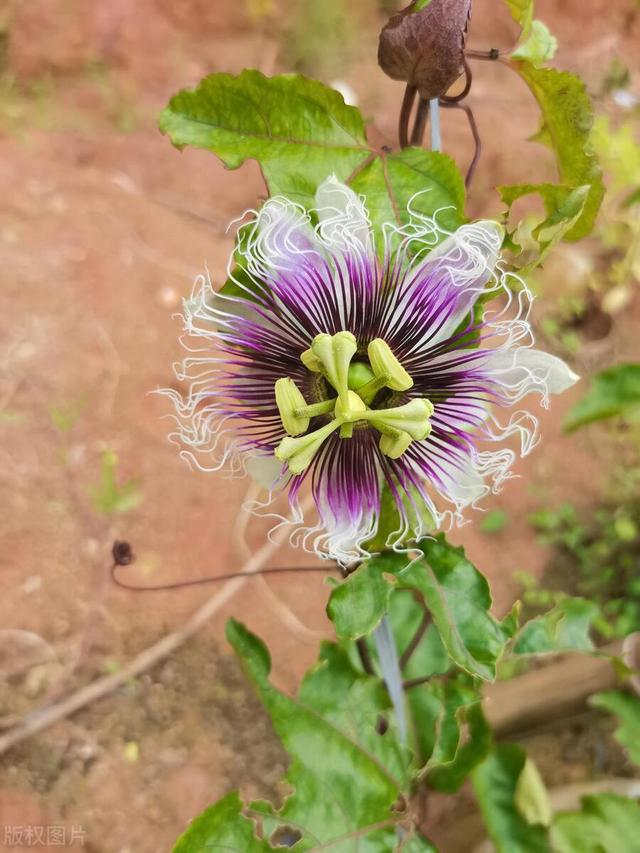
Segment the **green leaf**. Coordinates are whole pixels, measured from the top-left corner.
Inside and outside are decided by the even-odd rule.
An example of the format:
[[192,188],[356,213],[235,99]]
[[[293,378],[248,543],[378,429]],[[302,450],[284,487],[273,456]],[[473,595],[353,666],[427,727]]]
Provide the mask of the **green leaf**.
[[640,699],[621,691],[611,690],[598,693],[591,697],[590,702],[592,706],[606,710],[619,717],[620,725],[615,732],[615,738],[628,752],[630,760],[640,766]]
[[[397,779],[403,790],[409,789],[411,773],[411,766],[406,748],[400,745],[394,723],[388,693],[381,680],[366,674],[353,662],[347,646],[324,642],[321,647],[319,661],[306,675],[300,687],[297,700],[307,708],[314,710],[368,754],[372,756]],[[389,726],[383,737],[377,730],[380,716],[385,717]]]
[[640,805],[634,800],[610,793],[603,793],[582,798],[582,811],[561,813],[556,816],[552,828],[553,853],[640,853]]
[[[229,844],[229,849],[246,850],[242,843],[233,847],[230,841],[237,822],[243,827],[247,817],[253,818],[260,830],[260,837],[271,840],[271,845],[255,849],[271,849],[285,833],[296,840],[294,849],[304,851],[324,847],[351,853],[365,848],[372,853],[387,853],[397,845],[397,825],[404,815],[395,810],[397,804],[410,790],[410,763],[408,750],[399,744],[393,724],[383,736],[376,733],[375,720],[382,710],[390,718],[389,700],[379,680],[358,672],[350,663],[346,650],[332,644],[324,644],[319,662],[305,679],[297,699],[279,692],[269,681],[270,659],[264,644],[236,621],[227,624],[227,636],[271,717],[274,728],[292,758],[285,780],[291,791],[279,810],[264,801],[255,802],[238,812],[236,800],[228,813],[232,826],[217,826],[215,832],[205,837],[208,847],[185,846],[184,850],[214,849]],[[406,849],[418,853],[432,853],[433,847],[423,838],[409,830],[406,836]],[[181,841],[187,846],[191,841],[189,829]]]
[[[454,751],[448,761],[443,761],[443,751],[441,747],[431,758],[429,764],[428,783],[431,787],[446,793],[454,793],[459,789],[470,773],[487,755],[492,744],[492,734],[483,712],[477,691],[473,691],[475,696],[469,695],[467,703],[456,708],[455,721],[458,728],[457,740]],[[446,729],[441,722],[441,732]],[[436,766],[439,760],[441,766]]]
[[594,647],[589,635],[592,622],[599,614],[599,607],[591,602],[581,598],[564,597],[549,612],[531,620],[524,625],[516,636],[513,648],[514,653],[520,655],[532,655],[573,651],[591,652]]
[[386,611],[392,587],[383,575],[399,571],[406,566],[408,559],[406,555],[391,553],[385,553],[368,560],[332,590],[327,606],[327,614],[334,624],[337,636],[342,638],[353,639],[370,634],[379,623]]
[[492,602],[488,583],[481,573],[465,558],[464,549],[450,546],[441,534],[437,539],[426,540],[419,544],[425,558],[407,568],[398,579],[398,586],[417,589],[423,597],[450,657],[463,671],[486,680],[494,680],[496,673],[496,665],[515,628],[510,617],[501,622],[489,612]]
[[[405,651],[425,617],[425,610],[423,604],[411,589],[399,589],[395,587],[391,596],[388,607],[388,615],[400,654]],[[431,623],[421,641],[413,653],[404,669],[404,674],[407,679],[445,674],[451,666],[449,657],[436,626]]]
[[241,814],[242,804],[237,792],[232,792],[213,806],[209,807],[192,822],[186,831],[178,840],[172,853],[200,853],[205,851],[222,850],[242,851],[242,853],[263,853],[272,849],[266,841],[256,838],[254,831],[254,822]]
[[571,431],[596,421],[617,417],[635,417],[640,411],[640,363],[630,363],[615,366],[595,375],[592,379],[590,388],[583,398],[571,408],[564,425],[566,430]]
[[121,485],[117,483],[116,475],[118,463],[118,456],[112,451],[106,451],[102,454],[100,483],[91,487],[90,492],[92,503],[96,512],[106,515],[121,514],[129,511],[135,508],[141,503],[142,497],[136,481],[130,480]]
[[593,110],[583,82],[575,75],[550,68],[538,68],[526,61],[516,59],[511,64],[527,84],[539,104],[543,120],[542,131],[538,136],[550,145],[555,153],[560,178],[562,183],[574,188],[590,185],[590,190],[581,217],[565,235],[565,239],[576,240],[586,236],[592,228],[604,194],[601,170],[596,156],[592,150],[590,136],[593,123]]
[[499,744],[472,772],[473,787],[480,806],[487,829],[498,853],[550,853],[547,830],[543,825],[529,823],[516,804],[518,782],[526,764],[526,755],[520,747],[514,744]]
[[160,128],[178,148],[187,145],[212,150],[231,169],[237,168],[248,159],[255,159],[260,163],[270,194],[281,194],[308,207],[312,206],[317,186],[331,173],[345,181],[356,168],[363,165],[372,154],[366,139],[363,119],[357,109],[346,105],[338,92],[300,75],[286,74],[267,78],[257,70],[245,70],[237,76],[224,73],[213,74],[203,79],[194,90],[183,90],[172,98],[160,117]]
[[552,808],[547,790],[538,769],[532,760],[527,758],[518,779],[514,796],[514,804],[522,816],[531,824],[540,824],[544,826],[549,826],[552,818]]
[[[383,225],[387,223],[403,225],[409,223],[408,204],[416,213],[429,217],[436,215],[436,220],[442,231],[453,231],[465,221],[464,214],[465,194],[464,181],[454,161],[447,154],[415,148],[408,148],[393,154],[383,153],[362,168],[353,178],[351,185],[354,191],[366,197],[366,206],[380,246]],[[446,235],[434,235],[434,244],[437,237]]]
[[[221,73],[208,76],[193,90],[184,90],[173,97],[160,117],[160,128],[178,148],[188,145],[212,150],[231,170],[237,168],[249,159],[258,160],[270,194],[281,194],[309,209],[313,207],[318,186],[331,174],[351,183],[355,191],[364,196],[380,251],[383,245],[383,226],[389,223],[404,225],[409,221],[408,204],[418,215],[436,216],[441,231],[434,235],[434,243],[464,222],[465,184],[454,161],[445,154],[412,148],[393,154],[373,151],[367,142],[363,118],[357,109],[346,105],[338,92],[301,75],[281,75],[269,78],[254,70],[246,70],[237,76]],[[250,297],[255,285],[240,265],[233,275],[250,289],[245,292],[230,277],[221,290],[224,295]]]
[[523,184],[497,187],[501,197],[508,207],[505,216],[508,220],[513,205],[520,199],[534,195],[539,195],[543,203],[546,215],[543,219],[526,217],[509,236],[511,246],[516,252],[515,262],[518,266],[521,274],[525,275],[542,263],[555,245],[571,231],[581,218],[590,193],[590,186],[575,188],[553,184]]
[[[489,611],[492,602],[488,584],[482,574],[466,559],[463,548],[451,546],[441,533],[437,538],[424,540],[418,545],[424,557],[406,566],[406,558],[399,560],[390,559],[384,570],[396,577],[396,588],[391,600],[396,601],[400,590],[417,591],[429,611],[447,653],[458,666],[469,674],[487,680],[495,679],[497,662],[516,628],[514,612],[500,622]],[[406,647],[407,638],[396,638],[401,649]]]
[[462,740],[462,729],[465,723],[469,709],[479,703],[479,695],[470,680],[464,675],[447,679],[433,679],[407,690],[407,696],[412,713],[415,744],[419,763],[425,771],[450,766],[458,753]]
[[532,23],[534,11],[534,4],[533,0],[505,0],[513,18],[522,28],[524,34],[528,34],[530,30]]
[[511,54],[512,59],[525,60],[531,62],[534,66],[538,66],[552,59],[555,54],[557,47],[557,39],[553,36],[544,23],[538,20],[532,20],[528,36],[525,40],[520,42],[516,49]]

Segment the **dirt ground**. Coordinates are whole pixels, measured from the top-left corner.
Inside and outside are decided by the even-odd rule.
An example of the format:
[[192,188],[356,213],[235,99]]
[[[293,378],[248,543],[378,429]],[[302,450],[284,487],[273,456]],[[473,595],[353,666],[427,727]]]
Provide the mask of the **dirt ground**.
[[[258,67],[266,73],[285,70],[293,3],[188,0],[12,0],[0,13],[0,360],[0,622],[2,629],[0,716],[9,719],[122,666],[143,648],[181,625],[215,590],[208,586],[144,595],[125,592],[109,582],[110,546],[115,538],[131,541],[138,559],[126,576],[142,584],[219,574],[241,568],[249,549],[262,543],[265,525],[252,521],[244,544],[238,516],[248,483],[190,471],[167,441],[167,402],[149,391],[176,384],[170,367],[180,356],[175,312],[205,263],[215,281],[223,281],[232,240],[226,224],[264,195],[259,172],[253,163],[229,173],[206,151],[177,152],[155,128],[156,116],[171,94],[211,71]],[[7,826],[54,825],[81,829],[84,849],[99,853],[157,853],[169,847],[192,816],[235,785],[249,795],[273,795],[284,765],[283,755],[223,640],[224,621],[234,614],[270,643],[277,684],[292,691],[331,627],[323,611],[328,591],[320,572],[252,580],[190,643],[121,690],[16,747],[0,757],[0,832]],[[541,574],[546,558],[525,519],[528,511],[563,500],[588,506],[605,490],[610,451],[597,431],[569,438],[561,433],[562,415],[583,390],[579,387],[540,416],[544,442],[487,508],[504,508],[509,520],[503,532],[488,537],[473,523],[451,534],[492,581],[497,611],[504,611],[516,596],[515,569]],[[473,216],[497,211],[495,184],[543,179],[552,169],[543,148],[521,144],[536,129],[536,111],[520,82],[504,69],[480,63],[471,97],[486,149],[469,202]],[[545,0],[537,11],[559,37],[558,65],[582,72],[595,93],[613,58],[631,64],[640,29],[632,0]],[[376,34],[383,18],[373,3],[358,0],[352,32],[335,67],[355,92],[364,114],[375,118],[375,138],[393,145],[401,86],[386,79],[375,67]],[[636,355],[639,295],[605,338],[585,342],[573,365],[581,375]],[[96,512],[90,497],[105,450],[117,453],[119,481],[136,480],[140,504],[111,520]],[[476,47],[510,45],[515,30],[496,0],[475,3],[471,42]],[[444,147],[464,163],[471,151],[466,127],[456,116],[445,116]],[[270,565],[313,566],[309,557],[282,549]],[[565,276],[556,263],[557,289],[562,292]],[[19,851],[33,848],[7,842],[4,848]]]

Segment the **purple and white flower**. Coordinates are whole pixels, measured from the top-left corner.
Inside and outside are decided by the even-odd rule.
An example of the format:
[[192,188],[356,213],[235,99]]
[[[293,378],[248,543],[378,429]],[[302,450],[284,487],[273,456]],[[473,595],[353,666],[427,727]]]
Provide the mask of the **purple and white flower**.
[[[247,276],[237,280],[238,296],[215,295],[208,277],[200,277],[183,311],[190,354],[176,370],[178,378],[190,382],[186,397],[168,390],[176,405],[177,439],[184,455],[200,469],[265,472],[270,491],[267,507],[280,490],[288,490],[291,523],[305,548],[345,564],[367,556],[367,544],[378,531],[383,493],[397,506],[399,522],[386,544],[391,547],[422,538],[447,521],[462,521],[462,511],[502,485],[518,452],[525,456],[537,442],[537,420],[527,412],[517,410],[503,426],[492,412],[512,406],[533,391],[547,407],[550,394],[565,391],[578,378],[558,357],[533,349],[528,317],[532,298],[522,282],[511,281],[499,258],[503,230],[492,220],[464,225],[445,236],[435,222],[409,209],[409,225],[387,225],[377,248],[363,201],[333,176],[319,186],[313,216],[285,198],[273,197],[243,225],[239,249]],[[309,485],[317,512],[311,520],[303,518],[299,494]]]

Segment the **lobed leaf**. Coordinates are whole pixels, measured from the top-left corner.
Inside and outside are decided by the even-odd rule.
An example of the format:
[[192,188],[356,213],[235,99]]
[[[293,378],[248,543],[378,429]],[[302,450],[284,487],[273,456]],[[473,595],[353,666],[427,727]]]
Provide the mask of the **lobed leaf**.
[[[398,845],[398,826],[403,814],[395,809],[409,791],[411,775],[409,750],[399,744],[392,724],[384,735],[377,734],[375,723],[381,711],[390,719],[389,699],[379,680],[362,674],[350,662],[346,650],[329,643],[323,645],[320,660],[306,678],[296,699],[279,692],[269,681],[270,659],[265,645],[238,622],[229,621],[226,634],[271,717],[274,728],[292,758],[285,780],[291,791],[279,809],[261,800],[242,808],[236,795],[230,795],[196,820],[180,840],[178,850],[191,853],[220,848],[257,852],[295,844],[295,850],[333,849],[353,853],[365,849],[371,853],[387,853]],[[402,831],[403,849],[418,853],[434,853],[434,848],[422,837],[405,827]],[[260,838],[247,834],[252,822],[260,831]]]
[[564,427],[568,432],[594,422],[615,417],[635,417],[640,411],[640,363],[630,363],[615,366],[595,375],[591,381],[591,386],[583,398],[570,409]]
[[558,814],[554,820],[551,833],[554,853],[640,853],[640,804],[636,801],[610,792],[582,798],[582,809],[578,812],[567,812]]
[[516,744],[498,744],[483,762],[474,769],[471,776],[475,793],[488,831],[497,853],[550,853],[547,828],[543,825],[530,823],[519,809],[516,801],[518,794],[518,783],[527,761],[524,751]]
[[554,151],[561,182],[569,187],[578,188],[589,185],[590,189],[581,215],[573,226],[564,235],[565,239],[576,240],[586,236],[592,228],[604,194],[602,175],[598,160],[591,147],[590,136],[593,123],[593,109],[583,82],[573,74],[550,68],[537,68],[530,61],[514,60],[511,64],[527,84],[538,103],[542,114],[543,124],[537,138],[545,141]]
[[366,197],[366,205],[377,239],[381,242],[383,228],[388,222],[403,226],[409,222],[408,208],[424,217],[435,217],[441,232],[434,234],[434,245],[444,236],[443,231],[453,231],[464,222],[465,189],[463,179],[453,159],[440,152],[428,151],[418,148],[407,148],[399,152],[391,154],[382,153],[366,165],[356,174],[351,182],[352,190]]
[[448,654],[455,663],[468,674],[487,680],[495,679],[497,662],[515,630],[514,613],[500,622],[489,612],[492,602],[489,587],[485,578],[466,558],[463,549],[448,544],[442,534],[436,538],[425,540],[418,546],[424,557],[407,564],[407,555],[388,552],[380,557],[374,557],[333,590],[327,610],[340,636],[353,638],[369,634],[379,622],[387,607],[391,587],[383,576],[384,572],[394,576],[397,590],[416,591],[423,599]]
[[589,186],[574,188],[566,186],[546,183],[546,184],[527,184],[503,186],[498,187],[501,198],[508,206],[506,216],[507,220],[515,202],[528,196],[538,195],[543,203],[546,215],[544,219],[534,222],[527,218],[509,235],[510,246],[517,254],[515,262],[524,276],[543,262],[554,246],[568,234],[578,222],[583,214],[590,190]]
[[195,818],[173,848],[173,853],[197,853],[214,849],[240,851],[244,853],[264,853],[273,849],[267,842],[255,836],[255,824],[242,814],[243,805],[237,792],[232,792]]
[[632,695],[615,690],[601,692],[591,697],[590,705],[610,712],[619,718],[620,724],[615,733],[615,738],[628,752],[630,760],[640,766],[640,699]]
[[492,602],[489,587],[485,578],[466,558],[463,549],[449,545],[442,535],[435,539],[426,540],[419,544],[425,558],[410,566],[398,580],[399,585],[416,589],[422,594],[449,655],[456,664],[467,673],[485,680],[495,680],[497,662],[515,630],[513,613],[501,622],[489,612]]
[[407,564],[407,556],[395,553],[385,553],[368,560],[333,589],[327,605],[327,614],[333,623],[338,637],[349,639],[355,639],[371,633],[378,625],[387,609],[392,587],[384,575],[395,571],[399,571]]
[[535,66],[539,66],[546,62],[551,60],[555,54],[557,47],[557,40],[548,29],[545,24],[538,20],[532,20],[529,32],[526,38],[518,44],[516,48],[511,54],[512,59],[527,60]]
[[598,606],[584,598],[564,597],[549,612],[533,619],[523,625],[515,639],[513,653],[520,655],[532,655],[576,651],[591,652],[594,647],[589,635],[592,622],[599,614]]
[[331,173],[344,181],[372,155],[364,131],[364,122],[357,108],[346,105],[338,92],[301,75],[285,74],[267,78],[257,70],[245,70],[237,76],[224,73],[213,74],[203,79],[195,89],[182,91],[173,97],[160,117],[160,128],[178,148],[187,145],[208,149],[216,153],[228,168],[235,169],[251,158],[260,163],[270,194],[280,194],[311,208],[317,186]]
[[316,188],[331,174],[351,183],[355,191],[365,196],[377,240],[381,244],[383,224],[393,222],[403,226],[409,219],[407,208],[409,201],[418,214],[431,217],[437,214],[440,228],[453,231],[462,221],[465,196],[463,180],[453,160],[445,154],[412,148],[394,154],[372,151],[367,141],[363,119],[357,108],[345,104],[341,94],[317,81],[295,74],[285,74],[268,78],[254,70],[245,70],[238,76],[222,73],[213,74],[203,79],[195,89],[182,91],[173,97],[160,117],[160,128],[178,148],[188,145],[212,150],[231,169],[237,168],[250,158],[259,161],[270,195],[281,194],[309,209],[313,207]]

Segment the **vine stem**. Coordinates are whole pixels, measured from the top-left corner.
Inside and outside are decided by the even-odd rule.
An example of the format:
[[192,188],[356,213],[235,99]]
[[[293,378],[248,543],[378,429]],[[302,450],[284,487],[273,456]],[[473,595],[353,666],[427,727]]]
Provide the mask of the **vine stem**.
[[[153,666],[173,652],[201,630],[224,605],[234,597],[253,575],[257,574],[287,540],[288,529],[284,526],[275,530],[270,540],[251,556],[234,578],[227,580],[222,588],[204,602],[190,617],[180,629],[166,635],[140,653],[117,672],[99,678],[59,701],[28,713],[22,720],[0,737],[0,756],[12,747],[93,702],[107,695]],[[303,511],[310,508],[312,501],[303,501]]]

